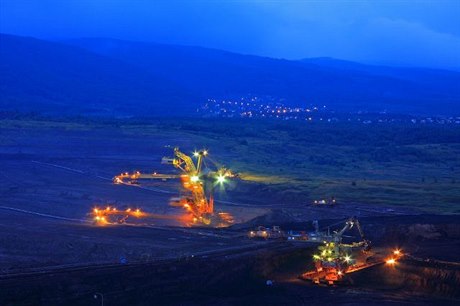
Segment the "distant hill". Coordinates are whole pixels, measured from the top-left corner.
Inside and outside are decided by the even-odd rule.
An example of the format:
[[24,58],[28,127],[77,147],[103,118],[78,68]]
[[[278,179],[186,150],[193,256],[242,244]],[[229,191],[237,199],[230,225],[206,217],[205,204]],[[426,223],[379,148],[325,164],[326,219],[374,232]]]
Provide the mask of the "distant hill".
[[245,55],[205,48],[125,41],[110,39],[91,38],[75,40],[68,42],[94,52],[108,56],[154,71],[165,78],[173,80],[201,96],[216,96],[239,95],[250,93],[261,95],[270,95],[287,99],[288,104],[296,105],[309,104],[325,104],[338,110],[349,111],[363,110],[380,111],[385,109],[396,112],[429,113],[449,113],[453,109],[459,109],[460,101],[460,93],[457,89],[460,85],[460,73],[441,70],[418,68],[397,68],[373,66],[344,61],[332,60],[292,61]]
[[374,65],[367,65],[350,61],[336,59],[325,57],[319,58],[310,58],[304,59],[301,61],[307,64],[312,64],[344,71],[357,71],[371,75],[380,76],[384,76],[414,82],[433,88],[433,90],[439,91],[449,95],[450,93],[454,97],[458,97],[458,89],[460,85],[460,73],[457,71],[452,71],[439,69],[421,68],[409,68],[393,67]]
[[206,98],[237,96],[250,94],[283,98],[286,104],[299,106],[314,104],[324,104],[339,111],[355,111],[359,110],[378,111],[385,110],[402,113],[448,114],[460,111],[460,72],[418,68],[397,68],[366,65],[326,58],[292,61],[239,54],[206,48],[126,41],[101,38],[80,39],[61,42],[51,42],[30,38],[7,35],[0,35],[0,109],[36,110],[57,113],[73,113],[118,115],[191,115]]
[[136,67],[118,60],[90,52],[81,48],[58,43],[45,41],[32,38],[7,35],[0,35],[0,110],[37,111],[52,114],[89,114],[115,116],[124,116],[145,114],[170,115],[174,113],[177,105],[181,105],[185,109],[196,111],[190,102],[198,100],[179,85]]

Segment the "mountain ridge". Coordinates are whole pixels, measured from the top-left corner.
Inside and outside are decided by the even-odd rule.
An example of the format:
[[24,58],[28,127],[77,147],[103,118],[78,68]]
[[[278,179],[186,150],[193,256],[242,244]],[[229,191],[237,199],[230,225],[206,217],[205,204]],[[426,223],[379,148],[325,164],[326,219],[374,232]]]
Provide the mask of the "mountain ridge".
[[53,42],[32,38],[0,34],[0,84],[1,108],[25,110],[29,109],[43,111],[55,108],[57,113],[61,111],[117,115],[194,115],[196,109],[208,98],[223,98],[253,95],[270,96],[292,106],[320,104],[339,111],[388,111],[398,113],[446,114],[458,109],[460,102],[460,73],[454,71],[426,68],[404,68],[368,65],[347,61],[325,58],[295,61],[239,54],[221,50],[199,47],[128,41],[106,38],[86,38]]

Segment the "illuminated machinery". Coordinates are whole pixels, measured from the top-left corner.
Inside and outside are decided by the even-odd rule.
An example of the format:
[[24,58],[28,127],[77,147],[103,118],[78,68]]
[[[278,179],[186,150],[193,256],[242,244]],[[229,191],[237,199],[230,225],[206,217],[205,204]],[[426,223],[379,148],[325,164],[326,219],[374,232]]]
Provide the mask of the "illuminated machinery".
[[112,179],[115,184],[120,184],[137,185],[139,184],[139,180],[148,179],[159,179],[165,181],[169,179],[175,179],[179,178],[179,175],[169,174],[159,174],[155,172],[153,173],[142,173],[139,171],[134,171],[136,172],[130,173],[126,172],[116,176]]
[[[117,184],[139,185],[139,180],[159,179],[163,180],[180,178],[183,186],[188,194],[179,198],[172,199],[170,203],[173,206],[177,206],[182,207],[192,214],[194,223],[200,223],[209,225],[214,214],[214,205],[211,192],[208,199],[205,192],[205,187],[206,183],[217,184],[223,185],[228,177],[236,176],[229,170],[223,167],[218,167],[218,170],[210,171],[207,167],[206,171],[203,171],[203,165],[205,162],[205,158],[217,166],[217,163],[213,162],[208,156],[208,150],[194,151],[193,156],[196,160],[196,162],[189,156],[180,151],[178,148],[174,148],[174,158],[162,157],[162,164],[171,164],[183,173],[179,175],[171,174],[159,174],[155,172],[151,174],[145,174],[138,171],[131,173],[123,173],[114,177],[113,182]],[[219,224],[225,224],[232,223],[233,219],[231,215],[227,213],[218,213],[217,215]]]
[[[301,279],[310,280],[317,284],[324,282],[332,286],[336,281],[340,281],[346,273],[350,273],[370,266],[366,261],[358,263],[356,259],[351,256],[353,248],[361,248],[362,251],[367,252],[370,250],[370,241],[364,238],[364,234],[358,220],[355,218],[351,218],[345,222],[345,226],[339,231],[335,233],[330,241],[325,241],[324,244],[318,247],[318,253],[313,255],[315,266],[315,270],[307,272],[301,275]],[[358,230],[361,237],[361,241],[350,244],[346,244],[342,243],[342,236],[347,230],[351,230],[355,225]]]
[[[371,242],[365,238],[364,233],[360,224],[358,220],[354,217],[348,219],[345,223],[344,227],[333,235],[333,241],[337,243],[341,246],[345,248],[355,248],[360,247],[365,251],[369,251],[371,247]],[[351,244],[343,244],[342,241],[343,234],[347,231],[353,229],[351,228],[356,227],[358,231],[361,238],[361,242],[354,242]]]
[[274,226],[271,228],[262,226],[258,226],[256,230],[249,231],[248,233],[248,237],[252,239],[266,239],[264,240],[273,239],[281,239],[285,237],[285,233],[281,230],[279,226]]
[[140,218],[145,217],[146,213],[143,212],[139,209],[133,209],[129,208],[121,210],[114,207],[108,206],[104,208],[95,207],[92,211],[91,214],[95,224],[99,225],[112,224],[124,224],[129,217]]
[[[184,189],[190,194],[171,202],[171,205],[183,207],[193,215],[193,223],[197,222],[209,225],[214,214],[214,202],[211,192],[208,199],[205,192],[205,186],[207,182],[211,180],[211,185],[215,182],[222,185],[228,177],[234,176],[231,172],[225,168],[221,168],[216,171],[210,171],[203,174],[203,168],[204,158],[208,156],[208,150],[194,151],[193,156],[196,160],[195,164],[193,159],[176,148],[174,150],[174,158],[163,158],[161,163],[170,164],[183,172],[180,176]],[[232,223],[233,221],[232,217],[226,213],[220,213],[216,216],[220,218],[219,222]]]

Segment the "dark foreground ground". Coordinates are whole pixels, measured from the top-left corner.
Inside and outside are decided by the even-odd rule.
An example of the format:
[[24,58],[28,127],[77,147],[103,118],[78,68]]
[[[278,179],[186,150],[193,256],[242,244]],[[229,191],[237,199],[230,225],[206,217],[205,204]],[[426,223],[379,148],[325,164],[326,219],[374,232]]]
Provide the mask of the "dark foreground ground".
[[[0,278],[1,298],[2,305],[55,305],[59,304],[100,305],[93,297],[95,292],[104,293],[106,305],[309,305],[313,303],[330,303],[344,305],[364,304],[369,305],[395,304],[410,305],[457,304],[460,300],[460,265],[454,261],[460,251],[460,225],[456,217],[422,216],[371,217],[362,219],[376,248],[392,249],[395,245],[403,248],[412,256],[399,262],[395,267],[381,265],[351,274],[346,284],[331,287],[314,285],[298,279],[299,274],[311,268],[311,257],[314,247],[303,244],[292,244],[280,241],[255,243],[231,249],[223,249],[177,258],[125,264],[112,264],[54,268],[18,273],[3,274]],[[274,286],[267,287],[264,282],[268,279],[274,280]],[[294,228],[298,228],[300,224],[290,224]]]
[[[456,134],[435,145],[408,145],[423,155],[415,155],[415,165],[401,157],[394,161],[357,160],[348,166],[356,152],[366,152],[363,148],[342,146],[340,155],[335,155],[336,145],[323,152],[328,160],[304,159],[302,168],[295,167],[293,161],[308,153],[317,156],[318,150],[301,143],[283,153],[289,159],[272,160],[276,155],[268,140],[254,131],[242,136],[226,131],[200,134],[200,128],[179,129],[173,125],[133,126],[123,127],[92,123],[1,121],[0,154],[2,173],[0,217],[0,305],[59,305],[63,304],[100,305],[93,297],[96,291],[104,294],[106,305],[187,305],[240,304],[291,305],[316,303],[359,304],[445,304],[459,302],[460,222],[458,215],[444,215],[459,211],[457,174],[458,168]],[[402,248],[416,258],[399,263],[395,268],[380,266],[353,275],[351,284],[334,287],[317,287],[296,279],[299,274],[311,268],[311,254],[316,247],[278,242],[251,241],[245,237],[248,230],[259,225],[280,225],[284,229],[311,230],[311,220],[320,220],[321,228],[339,229],[349,216],[357,216],[363,225],[365,232],[378,248]],[[235,215],[236,224],[230,228],[220,229],[187,227],[179,221],[183,211],[168,205],[170,198],[178,195],[178,183],[173,181],[152,183],[143,187],[113,185],[111,179],[115,174],[131,170],[174,172],[170,168],[160,165],[161,156],[170,154],[173,145],[192,150],[205,144],[226,165],[249,169],[241,179],[229,185],[227,190],[216,192],[216,209]],[[138,207],[156,217],[134,221],[122,226],[95,226],[87,214],[97,205],[108,205]],[[318,195],[328,196],[337,188],[347,193],[336,207],[315,207],[309,204]],[[445,161],[429,161],[434,153],[444,154]],[[371,192],[385,193],[386,201],[373,201],[380,198]],[[353,187],[354,176],[369,175],[367,180],[359,179]],[[272,288],[264,285],[268,278],[276,281]],[[329,160],[334,156],[342,160],[337,164]],[[407,194],[418,196],[406,203]],[[227,132],[229,142],[221,141]]]

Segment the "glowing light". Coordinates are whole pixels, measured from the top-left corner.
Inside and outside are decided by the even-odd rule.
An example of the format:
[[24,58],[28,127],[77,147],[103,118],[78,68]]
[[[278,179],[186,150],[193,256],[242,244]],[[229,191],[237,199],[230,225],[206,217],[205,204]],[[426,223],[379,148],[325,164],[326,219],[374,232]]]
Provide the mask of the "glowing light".
[[226,183],[224,182],[226,181],[225,176],[221,175],[220,175],[217,177],[217,182],[220,184]]
[[195,175],[191,176],[191,181],[194,182],[198,182],[199,181],[199,177]]
[[344,258],[347,263],[349,263],[351,261],[351,257],[347,255],[348,256],[344,256],[346,257]]
[[199,153],[195,151],[194,153],[193,151],[193,156],[196,157],[200,156],[199,155]]
[[94,213],[98,213],[98,209],[96,207],[94,210]]
[[398,249],[397,249],[393,251],[393,254],[398,256],[401,255],[401,251]]
[[396,261],[394,258],[391,258],[389,259],[385,262],[389,265],[395,265]]
[[342,271],[338,271],[338,275],[342,275],[344,273]]
[[204,154],[206,156],[208,153],[207,149],[206,151],[205,149],[203,152],[203,156]]

